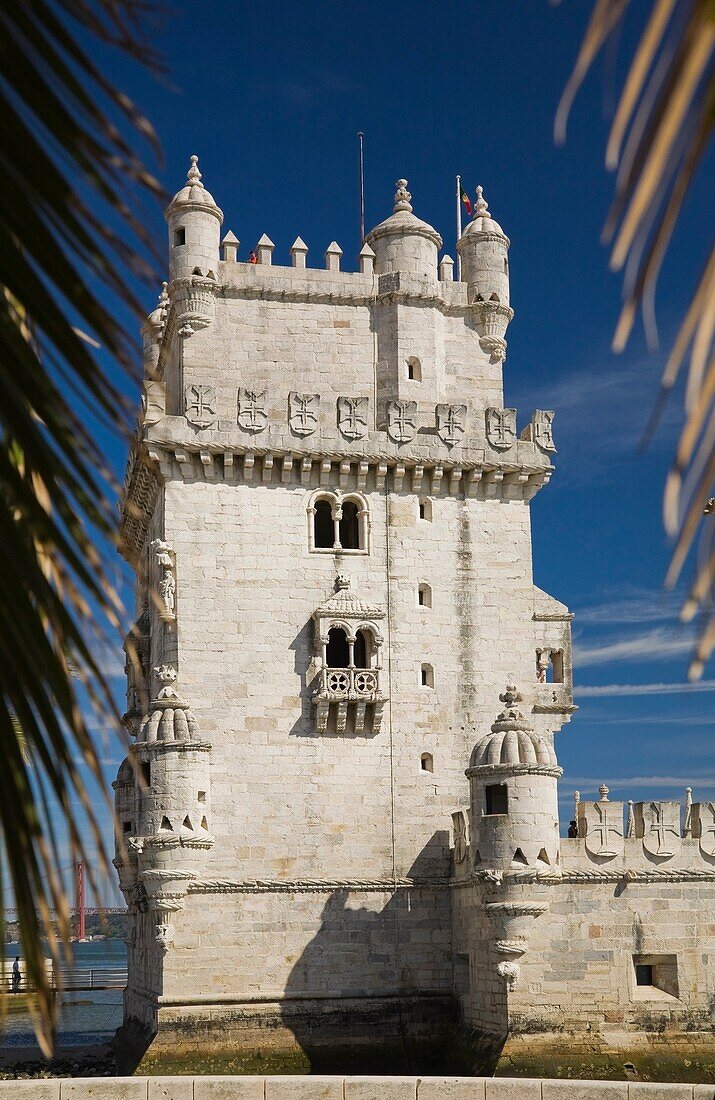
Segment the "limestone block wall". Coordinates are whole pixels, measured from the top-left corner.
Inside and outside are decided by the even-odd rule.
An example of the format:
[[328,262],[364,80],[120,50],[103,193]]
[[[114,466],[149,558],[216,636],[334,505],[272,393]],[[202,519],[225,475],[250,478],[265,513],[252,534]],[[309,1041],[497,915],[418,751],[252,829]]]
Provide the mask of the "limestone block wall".
[[[527,953],[520,959],[521,976],[509,998],[509,1025],[516,1030],[536,1026],[549,1031],[558,1019],[568,1021],[569,1029],[584,1030],[595,1025],[650,1031],[665,1026],[701,1029],[711,1027],[715,992],[715,926],[712,921],[715,883],[684,882],[615,884],[565,884],[548,888],[549,913],[534,920]],[[634,958],[646,960],[652,957],[675,956],[676,977],[671,992],[636,985]]]
[[270,1077],[231,1076],[209,1076],[61,1079],[37,1081],[0,1081],[0,1100],[155,1100],[568,1100],[714,1100],[715,1088],[711,1085],[525,1079],[434,1077],[361,1077],[281,1076]]

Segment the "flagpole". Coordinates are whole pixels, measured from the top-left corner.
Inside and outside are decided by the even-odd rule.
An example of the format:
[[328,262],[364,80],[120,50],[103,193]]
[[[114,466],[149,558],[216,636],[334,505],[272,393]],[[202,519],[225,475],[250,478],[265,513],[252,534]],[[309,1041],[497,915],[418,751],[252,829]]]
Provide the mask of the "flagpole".
[[[462,233],[461,206],[461,175],[456,175],[456,221],[457,243],[461,239]],[[457,249],[456,257],[457,269],[457,280],[461,282],[461,260],[458,248]]]
[[365,215],[364,192],[364,132],[358,132],[359,150],[359,166],[360,188],[360,247],[362,248],[365,236]]

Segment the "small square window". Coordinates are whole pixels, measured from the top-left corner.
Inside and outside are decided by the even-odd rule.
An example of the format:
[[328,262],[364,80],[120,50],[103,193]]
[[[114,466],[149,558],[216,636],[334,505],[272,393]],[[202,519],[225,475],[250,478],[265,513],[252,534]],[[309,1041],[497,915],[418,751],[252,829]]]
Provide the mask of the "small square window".
[[635,964],[636,984],[639,986],[653,986],[653,968],[651,964]]
[[637,1000],[649,999],[658,1000],[678,999],[679,995],[677,955],[649,955],[633,955],[632,960],[635,982],[633,997]]
[[185,245],[186,241],[186,231],[184,227],[179,227],[174,232],[174,247]]
[[485,816],[500,815],[506,815],[508,812],[508,787],[504,784],[491,784],[486,786],[485,791]]

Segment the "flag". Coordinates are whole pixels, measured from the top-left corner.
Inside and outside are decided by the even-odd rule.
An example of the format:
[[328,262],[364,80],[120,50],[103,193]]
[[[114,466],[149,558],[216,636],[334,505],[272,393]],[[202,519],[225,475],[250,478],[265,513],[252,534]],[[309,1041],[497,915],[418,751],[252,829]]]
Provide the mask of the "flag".
[[460,198],[465,207],[466,213],[471,215],[472,209],[472,205],[470,200],[467,194],[460,184]]

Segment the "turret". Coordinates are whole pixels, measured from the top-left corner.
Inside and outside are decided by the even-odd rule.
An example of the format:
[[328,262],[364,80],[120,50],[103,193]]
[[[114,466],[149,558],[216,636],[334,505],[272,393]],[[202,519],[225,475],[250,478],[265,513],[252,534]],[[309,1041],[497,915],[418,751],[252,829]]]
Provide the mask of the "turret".
[[483,189],[479,185],[473,216],[463,233],[457,245],[461,263],[461,278],[467,285],[468,301],[492,301],[508,307],[510,302],[509,285],[508,252],[510,242],[500,225],[493,218],[483,197]]
[[466,774],[470,781],[472,845],[476,865],[500,869],[516,869],[527,866],[534,869],[557,868],[559,844],[557,780],[563,772],[558,766],[553,747],[530,726],[516,705],[523,699],[512,684],[499,696],[505,707],[491,727],[491,732],[475,744]]
[[411,196],[407,189],[407,180],[399,179],[396,185],[395,203],[392,215],[369,232],[364,241],[373,249],[375,254],[374,270],[377,275],[398,271],[416,275],[433,280],[437,280],[437,256],[443,240],[434,228],[414,215],[412,211]]
[[169,276],[171,280],[198,274],[206,276],[211,272],[215,276],[218,270],[219,256],[220,230],[223,214],[213,198],[203,185],[198,167],[198,157],[193,154],[185,185],[174,196],[165,213],[169,232]]

